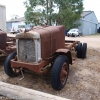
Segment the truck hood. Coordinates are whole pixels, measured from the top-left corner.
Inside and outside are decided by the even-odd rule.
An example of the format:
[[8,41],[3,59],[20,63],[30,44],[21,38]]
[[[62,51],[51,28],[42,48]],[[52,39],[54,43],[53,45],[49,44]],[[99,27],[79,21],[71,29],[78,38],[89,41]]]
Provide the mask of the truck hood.
[[24,38],[28,38],[32,39],[36,38],[40,38],[40,34],[37,32],[33,31],[29,31],[24,33],[19,33],[16,35],[16,39]]

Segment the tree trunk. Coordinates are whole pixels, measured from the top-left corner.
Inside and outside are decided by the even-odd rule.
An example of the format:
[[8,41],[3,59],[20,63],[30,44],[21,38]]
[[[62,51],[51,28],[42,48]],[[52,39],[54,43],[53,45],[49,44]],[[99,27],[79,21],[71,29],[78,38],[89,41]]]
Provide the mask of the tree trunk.
[[0,95],[13,99],[22,100],[69,100],[64,98],[59,97],[49,94],[41,92],[35,90],[29,89],[19,86],[9,84],[2,82],[0,82]]
[[[48,0],[46,0],[47,4],[47,18],[48,16],[48,2],[49,4]],[[48,17],[47,19],[47,26],[48,24]]]
[[[54,2],[50,1],[50,9],[52,9],[53,3]],[[49,23],[51,26],[52,22],[52,18],[51,17]],[[50,17],[52,13],[50,10]]]

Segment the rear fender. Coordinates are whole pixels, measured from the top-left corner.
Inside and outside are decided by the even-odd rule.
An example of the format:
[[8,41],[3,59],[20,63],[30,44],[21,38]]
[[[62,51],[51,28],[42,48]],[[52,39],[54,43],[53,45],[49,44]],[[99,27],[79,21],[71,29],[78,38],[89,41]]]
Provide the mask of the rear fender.
[[66,55],[68,57],[69,63],[70,64],[72,64],[72,57],[71,53],[69,49],[57,49],[56,52],[56,54],[62,55]]

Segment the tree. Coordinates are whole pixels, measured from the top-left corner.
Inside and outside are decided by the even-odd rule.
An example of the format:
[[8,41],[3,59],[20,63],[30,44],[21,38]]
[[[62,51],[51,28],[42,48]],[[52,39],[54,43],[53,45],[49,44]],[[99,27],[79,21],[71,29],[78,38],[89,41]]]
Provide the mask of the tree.
[[57,19],[58,21],[57,22],[58,24],[62,24],[66,26],[67,29],[71,28],[72,27],[73,27],[75,21],[80,19],[81,18],[81,14],[83,10],[83,1],[81,0],[68,0],[64,1],[60,0],[55,0],[55,2],[59,8],[58,18]]
[[28,1],[24,2],[25,7],[26,7],[25,17],[27,21],[27,23],[34,23],[36,25],[46,23],[51,25],[52,13],[53,15],[52,11],[53,13],[53,8],[52,10],[53,6],[52,0],[26,0]]
[[[26,0],[26,2],[24,2],[24,4],[26,8],[25,17],[27,21],[27,22],[32,23],[36,22],[37,19],[38,21],[38,22],[42,22],[46,21],[47,24],[51,25],[52,22],[56,22],[57,26],[58,25],[62,24],[66,26],[67,29],[73,27],[73,25],[75,21],[80,19],[82,11],[83,11],[83,0]],[[58,12],[55,12],[55,10],[58,10]],[[36,16],[37,14],[38,16],[38,17]],[[37,23],[39,24],[41,23]],[[39,8],[41,9],[38,9]]]

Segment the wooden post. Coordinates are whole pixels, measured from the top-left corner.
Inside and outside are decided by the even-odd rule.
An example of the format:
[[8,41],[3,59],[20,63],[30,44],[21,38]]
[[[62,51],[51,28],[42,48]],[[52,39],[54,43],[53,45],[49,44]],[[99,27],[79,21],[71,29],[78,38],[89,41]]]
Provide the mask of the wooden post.
[[17,99],[20,100],[18,99],[23,100],[21,99],[26,100],[70,100],[65,98],[60,97],[45,93],[30,89],[19,86],[8,84],[9,83],[0,82],[0,95],[13,99]]

